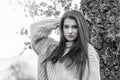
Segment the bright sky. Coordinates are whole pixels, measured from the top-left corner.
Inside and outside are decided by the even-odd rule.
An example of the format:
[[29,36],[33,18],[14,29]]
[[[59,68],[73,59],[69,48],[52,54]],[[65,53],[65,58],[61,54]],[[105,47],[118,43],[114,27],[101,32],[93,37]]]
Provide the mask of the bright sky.
[[0,0],[0,59],[3,58],[8,58],[19,55],[22,51],[24,47],[24,41],[28,41],[29,40],[25,37],[21,36],[15,33],[18,32],[19,32],[22,27],[29,28],[29,26],[31,23],[30,19],[25,18],[24,13],[22,10],[13,10],[9,5],[8,7],[8,3],[6,1],[8,0]]

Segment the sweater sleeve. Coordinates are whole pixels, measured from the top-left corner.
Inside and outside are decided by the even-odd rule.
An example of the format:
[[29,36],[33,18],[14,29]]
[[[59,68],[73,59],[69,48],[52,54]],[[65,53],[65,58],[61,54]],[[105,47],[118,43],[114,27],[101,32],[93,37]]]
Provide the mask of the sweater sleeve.
[[37,80],[47,80],[46,69],[46,64],[44,63],[45,64],[41,64],[46,57],[46,55],[42,55],[44,54],[38,56],[38,65],[37,76]]
[[48,54],[40,54],[38,57],[38,68],[37,72],[38,70],[37,75],[37,80],[48,80],[47,75],[46,67],[46,63],[42,63],[46,58],[47,57],[51,54],[51,53],[56,47],[56,45],[53,45],[49,46],[49,47],[46,52]]
[[88,48],[89,58],[90,74],[89,79],[87,80],[100,80],[100,65],[99,58],[98,54],[92,45],[89,44]]
[[30,26],[31,27],[30,31],[31,29],[31,44],[33,49],[36,53],[37,55],[42,54],[44,54],[50,45],[55,45],[59,42],[56,41],[52,38],[48,37],[52,30],[56,25],[55,26],[53,22],[54,22],[53,20],[52,24],[50,21],[45,21],[47,22],[43,21],[41,22],[38,24],[39,23],[35,23]]
[[38,23],[33,24],[29,27],[31,27],[31,44],[33,49],[36,53],[38,56],[38,65],[37,76],[37,80],[48,80],[47,78],[46,69],[46,65],[45,63],[41,64],[51,51],[52,51],[53,47],[54,47],[59,43],[52,38],[48,37],[51,31],[55,25],[53,24],[55,23],[51,23],[51,19],[50,21],[47,21],[43,22],[45,21]]

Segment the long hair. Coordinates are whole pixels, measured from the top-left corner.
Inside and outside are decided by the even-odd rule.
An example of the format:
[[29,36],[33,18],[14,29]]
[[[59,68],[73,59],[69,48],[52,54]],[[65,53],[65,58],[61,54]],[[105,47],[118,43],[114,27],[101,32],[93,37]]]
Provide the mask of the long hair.
[[[78,12],[80,11],[73,10],[69,10],[71,11],[68,11],[65,13],[63,15],[60,22],[60,32],[61,32],[60,36],[60,40],[59,45],[55,48],[50,56],[44,60],[44,62],[48,61],[52,61],[53,65],[54,64],[58,61],[62,61],[69,60],[72,62],[66,67],[68,67],[72,65],[76,65],[78,70],[77,70],[79,73],[79,79],[82,80],[85,70],[86,66],[87,63],[89,66],[88,51],[88,45],[89,39],[88,35],[87,24],[85,19],[82,14],[83,13]],[[73,19],[77,22],[78,30],[78,36],[70,50],[64,57],[63,55],[65,50],[66,44],[65,46],[66,42],[66,38],[65,38],[63,29],[64,21],[67,18]]]

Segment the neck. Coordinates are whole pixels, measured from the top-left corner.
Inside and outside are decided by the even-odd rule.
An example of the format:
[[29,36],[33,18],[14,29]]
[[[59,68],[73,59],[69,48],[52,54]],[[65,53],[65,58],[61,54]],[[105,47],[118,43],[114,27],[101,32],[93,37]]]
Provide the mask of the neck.
[[66,48],[71,48],[74,42],[72,41],[68,42],[66,42]]

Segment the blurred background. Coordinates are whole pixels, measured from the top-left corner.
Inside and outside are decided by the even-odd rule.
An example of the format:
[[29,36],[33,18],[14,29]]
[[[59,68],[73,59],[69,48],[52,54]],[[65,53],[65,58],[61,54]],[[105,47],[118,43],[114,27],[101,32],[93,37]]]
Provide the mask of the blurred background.
[[[34,52],[34,51],[30,49],[30,40],[29,35],[30,37],[29,30],[29,25],[34,22],[33,21],[32,19],[28,18],[25,17],[25,14],[23,10],[23,5],[22,7],[19,3],[19,0],[0,0],[0,80],[35,80],[36,78],[37,60],[37,56]],[[21,54],[23,55],[20,55]]]

